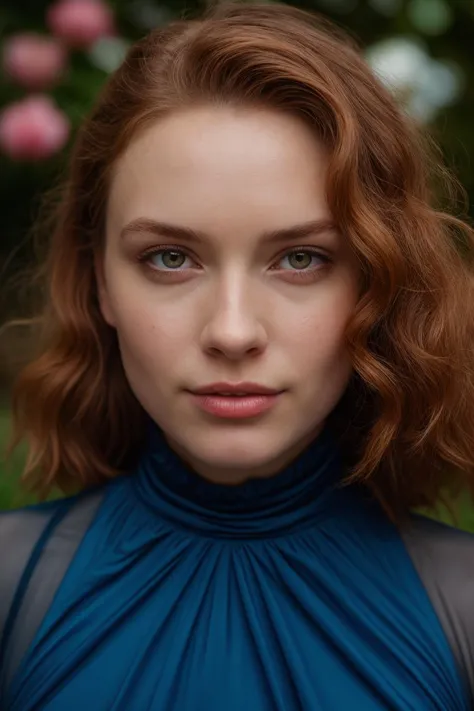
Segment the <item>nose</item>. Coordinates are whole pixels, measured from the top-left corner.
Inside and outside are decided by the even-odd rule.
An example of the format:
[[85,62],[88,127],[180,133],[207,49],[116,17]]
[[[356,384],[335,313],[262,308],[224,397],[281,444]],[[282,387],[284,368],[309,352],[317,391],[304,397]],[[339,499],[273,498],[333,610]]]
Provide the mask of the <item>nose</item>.
[[201,345],[204,351],[211,356],[224,357],[231,360],[240,360],[246,357],[256,356],[264,352],[267,345],[267,332],[258,314],[256,299],[245,278],[236,275],[222,281],[210,298],[209,311],[201,335]]

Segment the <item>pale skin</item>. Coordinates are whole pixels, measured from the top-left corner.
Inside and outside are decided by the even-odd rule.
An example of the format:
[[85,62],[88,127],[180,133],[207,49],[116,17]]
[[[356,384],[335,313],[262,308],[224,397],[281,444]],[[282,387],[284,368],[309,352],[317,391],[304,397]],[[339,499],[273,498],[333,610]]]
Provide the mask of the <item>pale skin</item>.
[[[96,263],[102,316],[117,332],[125,373],[137,400],[164,432],[173,449],[203,477],[216,482],[235,484],[253,477],[268,477],[280,471],[318,435],[327,417],[346,389],[352,370],[345,340],[345,329],[357,303],[359,284],[357,262],[346,239],[337,231],[325,197],[326,150],[301,120],[269,109],[202,106],[184,110],[161,119],[135,139],[118,162],[112,182],[107,211],[105,253]],[[218,381],[235,382],[250,381],[283,391],[272,409],[258,416],[241,420],[224,419],[201,412],[189,390]],[[194,238],[167,234],[154,222],[182,227],[198,233]],[[318,223],[299,236],[267,234],[313,222]]]

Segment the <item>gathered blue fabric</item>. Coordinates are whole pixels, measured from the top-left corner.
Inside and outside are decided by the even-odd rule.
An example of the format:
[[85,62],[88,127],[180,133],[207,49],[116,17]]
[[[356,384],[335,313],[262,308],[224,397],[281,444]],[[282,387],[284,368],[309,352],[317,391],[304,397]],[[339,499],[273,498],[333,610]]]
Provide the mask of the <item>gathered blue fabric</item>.
[[340,485],[345,474],[337,443],[327,429],[285,470],[268,479],[253,479],[232,487],[213,483],[197,475],[171,450],[159,428],[151,425],[147,445],[137,470],[106,485],[102,502],[11,685],[6,708],[10,711],[261,711],[381,711],[468,711],[467,695],[447,639],[396,528],[361,487]]

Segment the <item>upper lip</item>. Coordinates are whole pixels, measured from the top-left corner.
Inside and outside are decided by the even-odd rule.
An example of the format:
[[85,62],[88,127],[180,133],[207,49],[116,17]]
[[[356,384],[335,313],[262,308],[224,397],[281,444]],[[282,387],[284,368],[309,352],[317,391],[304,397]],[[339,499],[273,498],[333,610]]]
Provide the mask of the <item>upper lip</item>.
[[248,382],[233,383],[225,382],[217,382],[193,390],[192,392],[199,395],[214,394],[237,394],[241,393],[248,394],[260,394],[273,395],[282,391],[274,388],[270,388],[256,383]]

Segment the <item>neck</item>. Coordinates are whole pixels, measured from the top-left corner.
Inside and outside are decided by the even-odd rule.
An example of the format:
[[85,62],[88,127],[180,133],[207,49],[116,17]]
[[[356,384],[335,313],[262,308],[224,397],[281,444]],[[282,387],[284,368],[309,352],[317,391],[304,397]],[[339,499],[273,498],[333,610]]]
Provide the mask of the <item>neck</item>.
[[229,486],[229,482],[213,481],[201,475],[188,465],[170,445],[161,430],[156,425],[150,430],[148,444],[133,480],[138,495],[148,509],[171,524],[211,536],[240,538],[278,536],[288,531],[313,525],[323,516],[330,515],[340,498],[339,492],[344,471],[337,442],[326,428],[284,468],[265,477],[252,476],[238,484]]

